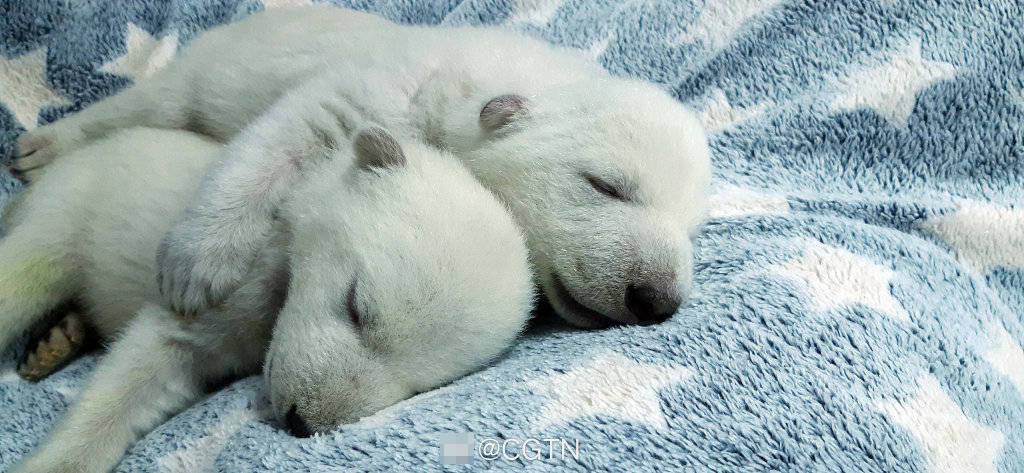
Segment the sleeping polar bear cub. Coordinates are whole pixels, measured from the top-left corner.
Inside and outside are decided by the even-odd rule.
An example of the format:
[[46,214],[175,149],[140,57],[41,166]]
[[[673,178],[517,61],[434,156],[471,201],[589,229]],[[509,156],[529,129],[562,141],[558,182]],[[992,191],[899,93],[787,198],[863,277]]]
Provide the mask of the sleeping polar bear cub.
[[[556,312],[571,323],[588,327],[660,323],[675,313],[692,291],[692,242],[705,213],[710,172],[709,150],[702,127],[691,111],[654,84],[614,77],[574,51],[560,49],[516,33],[483,27],[426,27],[397,25],[372,15],[335,8],[309,7],[275,9],[208,31],[191,42],[179,58],[155,76],[67,118],[28,132],[19,139],[15,169],[26,171],[45,164],[52,156],[121,127],[137,125],[191,129],[232,144],[224,174],[210,181],[198,206],[217,210],[225,200],[241,204],[227,212],[195,212],[170,234],[158,269],[164,277],[163,294],[171,305],[188,313],[216,303],[235,286],[258,248],[263,232],[242,230],[268,227],[278,195],[296,182],[273,171],[287,165],[290,154],[305,147],[303,140],[271,143],[257,133],[237,134],[262,116],[282,109],[300,127],[302,113],[323,114],[321,103],[339,98],[352,103],[365,118],[397,133],[451,152],[510,209],[525,236],[535,277]],[[266,176],[253,186],[252,176]]]
[[15,203],[8,233],[0,247],[0,347],[63,300],[80,299],[88,319],[113,344],[97,368],[91,382],[47,441],[15,468],[19,473],[106,472],[113,467],[128,446],[167,417],[195,402],[206,384],[264,369],[274,409],[296,436],[323,432],[478,369],[511,344],[530,314],[534,291],[522,238],[506,210],[451,157],[415,143],[399,143],[380,128],[356,132],[352,146],[322,153],[327,158],[302,169],[308,175],[281,208],[268,240],[236,290],[221,304],[182,321],[159,305],[155,256],[160,238],[194,197],[200,181],[219,157],[221,146],[184,131],[126,129],[55,161]]

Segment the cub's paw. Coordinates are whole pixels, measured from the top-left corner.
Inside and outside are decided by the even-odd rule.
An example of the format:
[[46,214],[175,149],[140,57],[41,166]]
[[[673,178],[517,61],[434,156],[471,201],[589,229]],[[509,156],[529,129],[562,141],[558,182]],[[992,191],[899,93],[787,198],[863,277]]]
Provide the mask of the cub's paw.
[[11,168],[12,174],[30,180],[38,175],[42,168],[53,161],[56,157],[85,143],[85,134],[76,126],[63,120],[28,131],[19,136],[16,142],[15,157]]
[[236,289],[248,266],[246,258],[229,249],[221,247],[219,251],[203,251],[212,247],[194,239],[196,233],[188,228],[187,224],[183,224],[167,233],[159,245],[157,256],[158,285],[165,300],[174,311],[186,318],[192,319],[201,311],[219,304]]
[[30,341],[29,347],[35,346],[30,349],[18,369],[19,376],[28,381],[37,382],[56,372],[78,357],[84,350],[91,338],[80,315],[75,312],[69,312],[63,319],[37,339]]

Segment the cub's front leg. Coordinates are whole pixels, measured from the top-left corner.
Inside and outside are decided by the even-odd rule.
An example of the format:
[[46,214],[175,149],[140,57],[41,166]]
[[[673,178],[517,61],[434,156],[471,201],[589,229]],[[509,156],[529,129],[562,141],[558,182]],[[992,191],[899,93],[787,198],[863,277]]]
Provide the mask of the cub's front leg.
[[13,468],[15,473],[103,473],[113,469],[124,453],[137,439],[173,414],[188,406],[198,398],[205,371],[195,363],[194,340],[163,308],[150,306],[141,310],[120,339],[113,345],[96,370],[89,385],[58,426],[40,446]]
[[169,305],[179,313],[190,315],[219,303],[235,289],[267,238],[273,221],[273,214],[298,180],[307,164],[329,155],[340,146],[348,146],[353,130],[361,125],[365,119],[341,97],[309,98],[308,88],[300,88],[287,95],[227,145],[219,166],[205,179],[197,198],[184,217],[169,230],[159,246],[157,258],[158,276],[161,292]]
[[42,168],[58,157],[81,147],[90,141],[105,137],[112,132],[122,128],[142,126],[158,128],[186,128],[190,126],[189,119],[191,105],[189,101],[188,64],[180,66],[173,64],[152,78],[143,81],[87,107],[83,110],[51,123],[28,131],[19,136],[16,142],[15,158],[10,170],[17,174],[33,181]]

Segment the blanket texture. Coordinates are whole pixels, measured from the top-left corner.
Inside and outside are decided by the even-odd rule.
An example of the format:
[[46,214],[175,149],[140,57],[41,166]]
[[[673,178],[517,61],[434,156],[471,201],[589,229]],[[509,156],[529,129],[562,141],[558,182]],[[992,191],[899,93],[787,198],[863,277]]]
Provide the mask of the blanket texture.
[[[456,470],[778,472],[1024,472],[1024,49],[1024,13],[1018,0],[401,0],[335,1],[403,23],[504,25],[593,55],[612,72],[656,82],[699,111],[711,135],[716,179],[713,209],[695,253],[698,294],[687,308],[663,325],[580,332],[554,323],[538,324],[494,366],[322,437],[293,439],[270,420],[259,377],[232,383],[148,434],[127,453],[116,472],[284,472]],[[309,0],[0,0],[0,157],[7,159],[19,132],[59,118],[156,71],[202,30],[260,11]],[[13,373],[17,348],[5,352],[0,369],[0,470],[28,452],[57,422],[97,361],[93,354],[37,385],[21,381]],[[19,187],[5,173],[0,185],[7,196]],[[442,465],[470,454],[470,465]]]

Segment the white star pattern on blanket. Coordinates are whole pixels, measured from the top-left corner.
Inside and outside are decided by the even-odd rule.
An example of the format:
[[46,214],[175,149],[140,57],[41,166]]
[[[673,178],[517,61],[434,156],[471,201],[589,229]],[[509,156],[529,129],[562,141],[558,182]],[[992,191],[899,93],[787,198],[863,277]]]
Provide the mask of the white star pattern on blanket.
[[157,460],[159,471],[163,473],[186,473],[208,471],[213,471],[217,455],[222,450],[225,443],[242,427],[255,421],[259,418],[258,412],[251,408],[243,408],[235,411],[220,414],[218,422],[206,429],[205,435],[190,442],[181,448],[170,453]]
[[125,43],[126,53],[105,63],[99,70],[109,73],[129,77],[135,80],[149,77],[168,64],[174,57],[178,47],[178,36],[176,31],[158,39],[134,24],[128,22]]
[[925,376],[918,380],[918,389],[914,396],[903,401],[881,400],[876,402],[876,408],[894,422],[907,430],[920,442],[926,460],[928,473],[997,473],[996,463],[1006,439],[1002,433],[979,424],[966,416],[961,407],[956,404],[943,389],[935,376]]
[[47,50],[44,46],[19,56],[8,59],[0,54],[0,101],[14,116],[25,129],[32,129],[36,127],[40,110],[47,107],[66,105],[71,103],[60,94],[49,87],[46,78],[46,62]]
[[516,0],[515,4],[515,8],[508,21],[513,24],[517,24],[521,23],[541,26],[547,24],[566,0]]
[[998,267],[1009,267],[1024,268],[1024,209],[1004,207],[976,201],[963,201],[955,212],[931,217],[920,224],[921,228],[939,237],[951,247],[960,261],[977,271],[984,273]]
[[782,0],[719,0],[707,2],[701,12],[697,21],[687,27],[685,31],[679,36],[678,41],[683,43],[702,42],[706,48],[717,50],[724,47],[748,19],[762,14],[778,4]]
[[428,400],[437,396],[446,394],[453,390],[453,385],[447,385],[421,393],[390,406],[386,407],[375,413],[361,418],[356,422],[345,426],[346,430],[355,428],[368,429],[380,428],[389,424],[398,418],[403,413],[414,407],[422,404]]
[[769,105],[767,102],[761,102],[746,108],[733,107],[722,89],[714,88],[706,95],[699,118],[707,131],[713,133],[731,128],[743,122],[758,116],[768,109]]
[[615,37],[612,36],[607,36],[590,45],[584,52],[584,53],[591,58],[596,59],[603,55]]
[[262,2],[265,9],[271,9],[276,8],[289,7],[310,6],[314,4],[312,0],[265,0]]
[[553,374],[541,379],[530,382],[528,386],[534,393],[547,398],[534,427],[540,429],[567,422],[580,417],[601,415],[618,418],[631,423],[645,424],[658,429],[667,429],[668,425],[660,406],[659,389],[681,382],[692,376],[692,371],[684,367],[671,367],[638,363],[614,351],[597,356],[587,363],[565,373]]
[[788,213],[789,207],[786,197],[778,194],[765,193],[754,190],[731,185],[721,185],[714,194],[710,195],[708,216],[714,218],[720,218],[739,217],[753,215],[784,214]]
[[996,323],[990,327],[989,331],[991,346],[983,355],[984,359],[989,363],[1002,375],[1008,378],[1020,395],[1024,399],[1024,349],[1016,343],[1011,335],[1002,324]]
[[823,245],[817,242],[812,242],[801,256],[771,268],[776,272],[787,277],[803,281],[810,286],[810,294],[818,310],[824,311],[849,304],[861,304],[901,321],[909,320],[910,316],[898,301],[891,294],[890,287],[893,271],[844,249]]
[[916,104],[917,95],[920,91],[941,80],[952,78],[956,70],[954,66],[945,62],[928,60],[923,58],[920,38],[913,38],[902,47],[895,51],[880,64],[864,69],[857,70],[838,81],[839,94],[832,102],[832,109],[838,111],[847,111],[865,108],[871,108],[890,122],[893,127],[904,128]]

